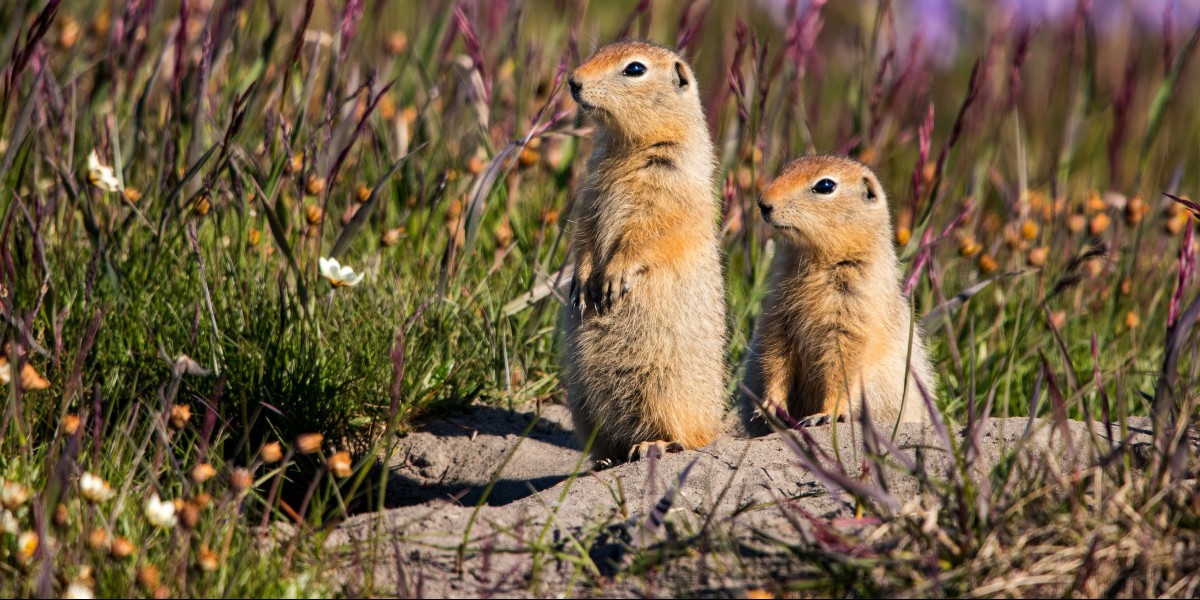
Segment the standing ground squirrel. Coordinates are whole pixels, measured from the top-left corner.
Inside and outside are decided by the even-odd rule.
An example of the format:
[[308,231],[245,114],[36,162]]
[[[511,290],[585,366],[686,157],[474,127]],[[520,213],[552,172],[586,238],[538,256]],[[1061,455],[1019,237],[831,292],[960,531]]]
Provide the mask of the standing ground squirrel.
[[725,298],[714,191],[714,154],[692,69],[675,52],[642,41],[608,44],[572,73],[569,83],[573,97],[596,128],[587,183],[573,208],[571,258],[576,268],[569,301],[562,311],[564,382],[577,433],[585,443],[596,433],[591,453],[597,459],[621,460],[644,453],[651,444],[670,450],[702,448],[722,433],[726,340]]
[[[789,417],[806,426],[829,423],[833,415],[844,418],[851,407],[856,414],[865,399],[873,419],[921,423],[928,416],[918,381],[927,394],[936,394],[936,381],[918,327],[910,331],[910,306],[900,287],[901,275],[894,247],[886,197],[873,171],[859,162],[841,156],[815,155],[793,160],[771,184],[759,203],[764,219],[776,228],[778,245],[770,273],[770,286],[745,361],[745,380],[739,404],[746,433],[759,436],[772,430],[760,412],[758,402],[774,410],[785,406]],[[905,395],[906,360],[910,366]]]

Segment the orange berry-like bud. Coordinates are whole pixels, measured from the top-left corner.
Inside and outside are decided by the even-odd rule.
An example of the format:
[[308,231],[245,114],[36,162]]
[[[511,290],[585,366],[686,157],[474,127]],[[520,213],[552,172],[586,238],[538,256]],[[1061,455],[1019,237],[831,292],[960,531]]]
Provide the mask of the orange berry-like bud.
[[1111,220],[1106,213],[1097,213],[1091,220],[1088,227],[1089,233],[1094,236],[1103,233],[1109,226]]
[[240,493],[250,488],[253,484],[253,476],[247,469],[239,467],[234,469],[230,474],[230,486],[236,493]]
[[1021,231],[1022,237],[1026,240],[1032,240],[1037,237],[1039,230],[1038,224],[1031,220],[1027,220],[1022,224]]
[[309,225],[317,225],[321,223],[324,213],[320,206],[314,205],[308,205],[305,209],[305,216],[306,220]]
[[216,570],[219,566],[217,554],[206,545],[200,547],[197,553],[197,564],[202,571],[211,572]]
[[1069,231],[1074,234],[1081,233],[1087,225],[1087,218],[1081,214],[1073,214],[1068,219],[1067,223]]
[[352,473],[352,466],[350,454],[346,451],[340,451],[329,457],[327,463],[330,471],[335,477],[342,478],[349,477]]
[[217,473],[214,467],[208,463],[199,463],[192,468],[191,475],[191,479],[197,484],[201,484],[215,476]]
[[1049,251],[1048,247],[1043,246],[1032,248],[1027,255],[1027,262],[1030,266],[1037,267],[1041,267],[1045,265],[1047,261]]
[[278,442],[271,442],[264,444],[260,450],[260,456],[264,464],[273,464],[281,460],[283,455],[282,445]]
[[1140,323],[1140,319],[1137,313],[1132,311],[1128,311],[1125,316],[1124,323],[1126,328],[1131,330],[1137,328]]
[[186,404],[176,404],[171,407],[169,415],[168,422],[171,429],[178,431],[183,429],[192,416],[190,405]]
[[306,181],[305,186],[305,193],[311,196],[316,196],[322,193],[325,188],[325,180],[322,178],[314,176],[310,176]]
[[982,245],[977,242],[972,236],[965,236],[960,240],[959,249],[959,254],[964,257],[971,257],[979,253],[982,249]]
[[111,556],[115,559],[122,560],[130,557],[136,552],[137,548],[128,538],[122,537],[118,537],[113,540],[109,550]]
[[311,454],[319,451],[323,440],[323,435],[316,433],[310,433],[298,436],[295,443],[297,452],[301,454]]
[[62,432],[65,436],[73,436],[79,428],[81,421],[79,416],[73,413],[69,413],[63,417],[60,427]]
[[998,264],[994,258],[987,254],[985,254],[980,257],[978,265],[980,271],[984,274],[989,274],[995,272],[998,268]]
[[386,44],[386,51],[393,56],[401,55],[407,51],[409,45],[407,35],[403,32],[394,32],[387,37]]

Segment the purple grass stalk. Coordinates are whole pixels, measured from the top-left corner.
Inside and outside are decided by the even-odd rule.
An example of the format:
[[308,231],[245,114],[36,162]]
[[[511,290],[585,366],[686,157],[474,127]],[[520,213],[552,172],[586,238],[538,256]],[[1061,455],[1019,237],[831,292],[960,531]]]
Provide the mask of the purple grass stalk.
[[697,8],[698,0],[689,0],[680,16],[675,43],[676,48],[685,53],[694,39],[696,35],[703,26],[711,6],[711,2],[706,2]]
[[279,470],[278,474],[274,477],[263,507],[263,513],[260,520],[260,528],[265,528],[268,523],[274,507],[278,494],[279,490],[288,468],[295,454],[294,448],[288,448],[280,464]]
[[863,441],[865,453],[869,456],[874,457],[874,462],[869,464],[865,457],[862,462],[862,467],[864,474],[869,472],[876,486],[886,492],[890,491],[883,473],[882,464],[886,452],[880,440],[880,436],[872,421],[864,387],[861,396],[861,409],[858,414],[859,423],[863,433]]
[[867,133],[866,142],[872,145],[876,143],[876,139],[881,120],[880,105],[884,95],[885,85],[885,79],[890,70],[895,66],[895,49],[888,49],[881,61],[879,70],[876,75],[868,106],[868,113],[870,117],[869,125],[866,129]]
[[1058,382],[1058,379],[1044,354],[1039,351],[1043,372],[1045,373],[1055,426],[1063,436],[1069,449],[1073,449],[1073,442],[1068,423],[1066,402]]
[[800,429],[799,433],[807,445],[807,449],[802,448],[792,436],[780,436],[800,461],[801,465],[832,493],[837,490],[861,500],[869,500],[892,512],[899,510],[900,502],[886,490],[873,488],[862,483],[847,475],[839,460],[831,460],[826,456],[826,460],[838,466],[837,470],[825,468],[812,450],[820,450],[824,454],[820,446],[806,429]]
[[935,239],[932,234],[932,229],[927,227],[921,238],[912,271],[906,281],[904,292],[906,296],[910,295],[915,287],[926,264],[932,260],[932,251],[946,239],[950,236],[952,232],[964,223],[974,205],[970,200],[963,203],[958,215],[946,226]]
[[[300,60],[300,53],[305,43],[305,34],[314,12],[315,6],[315,0],[306,0],[301,19],[292,37],[288,58],[285,68],[280,71],[281,87],[279,108],[282,112],[283,104],[287,99],[289,87],[292,78],[288,75]],[[267,135],[274,133],[272,129],[268,128]],[[288,138],[285,134],[284,139]]]
[[652,537],[664,524],[666,517],[695,465],[699,462],[700,456],[696,456],[684,469],[679,475],[674,485],[669,488],[659,500],[641,523],[634,541],[635,546],[644,548],[648,546]]
[[1023,435],[1027,437],[1031,433],[1039,408],[1041,391],[1046,374],[1046,365],[1043,363],[1039,368],[1033,392],[1030,401],[1031,404],[1026,428]]
[[357,32],[364,10],[364,5],[363,0],[346,0],[343,10],[339,26],[340,27],[341,43],[340,54],[338,59],[339,63],[344,63],[351,44]]
[[190,0],[181,0],[180,10],[175,38],[174,59],[175,61],[171,87],[177,106],[181,101],[181,84],[186,67],[185,50],[186,52],[188,22],[190,13]]
[[615,39],[620,40],[629,39],[634,25],[639,19],[643,20],[640,29],[640,37],[646,37],[649,29],[651,8],[651,0],[639,0],[633,11],[629,15],[627,19]]
[[727,80],[729,84],[729,89],[735,99],[738,115],[740,127],[744,129],[749,123],[750,117],[746,105],[745,81],[740,60],[740,56],[735,55],[735,58],[730,67],[727,68]]
[[0,108],[0,124],[4,123],[7,115],[8,102],[16,88],[17,81],[29,64],[31,59],[41,52],[41,41],[49,29],[56,15],[60,0],[51,0],[38,14],[25,37],[24,43],[21,43],[19,37],[13,41],[12,57],[4,78],[3,104]]
[[1012,110],[1021,96],[1022,88],[1021,70],[1030,53],[1029,48],[1037,27],[1023,27],[1017,35],[1016,40],[1013,45],[1012,56],[1009,67],[1009,76],[1008,93],[1006,101],[1006,110]]
[[[1179,253],[1179,265],[1176,280],[1176,288],[1171,296],[1167,322],[1169,326],[1177,322],[1183,300],[1183,296],[1193,277],[1196,269],[1196,257],[1194,245],[1194,219],[1188,219]],[[1166,193],[1171,199],[1183,205],[1195,213],[1200,214],[1200,206],[1196,203]]]
[[68,376],[63,395],[65,399],[70,400],[78,389],[82,387],[82,374],[86,359],[98,335],[101,322],[107,313],[107,308],[94,311],[92,320],[86,329],[69,376]]
[[[734,179],[734,174],[731,170],[726,176],[722,188],[722,201],[721,210],[722,234],[727,233],[732,225],[732,219],[734,215],[734,211],[738,205],[736,202],[737,198],[737,189]],[[745,225],[743,218],[743,228]]]
[[967,92],[957,114],[949,137],[939,154],[933,180],[929,192],[930,203],[927,209],[932,211],[937,200],[943,175],[950,151],[956,146],[965,127],[966,118],[970,109],[977,99],[987,77],[986,68],[991,50],[990,47],[981,58],[976,60],[972,68]]
[[812,0],[801,14],[791,22],[785,35],[785,54],[796,69],[795,82],[803,79],[809,61],[814,55],[813,51],[823,23],[820,12],[828,0]]
[[800,514],[811,527],[810,534],[813,541],[825,552],[835,555],[860,555],[861,547],[857,547],[850,544],[834,529],[823,519],[818,518],[793,499],[787,497],[780,507],[787,507],[793,512]]
[[1091,350],[1094,366],[1093,377],[1101,402],[1101,415],[1105,426],[1109,444],[1109,448],[1111,452],[1114,439],[1112,425],[1110,414],[1109,400],[1101,378],[1101,374],[1098,356],[1098,346],[1096,333],[1093,331],[1091,335]]
[[485,97],[485,103],[490,106],[492,102],[492,79],[491,74],[486,68],[479,38],[473,27],[462,8],[462,3],[454,9],[453,18],[455,25],[454,29],[462,38],[466,47],[468,56],[472,59],[473,67],[482,78]]
[[911,213],[914,219],[918,215],[923,183],[923,172],[930,156],[932,131],[934,126],[934,103],[930,102],[925,120],[918,130],[918,157],[911,177],[912,195],[910,207]]
[[1111,132],[1108,141],[1108,156],[1109,186],[1116,187],[1122,180],[1123,169],[1122,152],[1126,145],[1132,113],[1131,109],[1141,69],[1140,59],[1138,53],[1130,53],[1124,77],[1110,101],[1113,108],[1113,120]]

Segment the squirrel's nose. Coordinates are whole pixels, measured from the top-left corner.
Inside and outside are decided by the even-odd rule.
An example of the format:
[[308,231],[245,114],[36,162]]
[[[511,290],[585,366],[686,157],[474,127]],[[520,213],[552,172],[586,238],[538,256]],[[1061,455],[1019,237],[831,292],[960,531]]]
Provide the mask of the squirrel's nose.
[[582,89],[582,84],[577,81],[573,78],[570,78],[568,81],[570,92],[573,98],[577,101],[579,101],[579,94]]
[[759,208],[762,213],[764,219],[769,219],[771,213],[773,209],[773,206],[764,202],[760,200],[758,203]]

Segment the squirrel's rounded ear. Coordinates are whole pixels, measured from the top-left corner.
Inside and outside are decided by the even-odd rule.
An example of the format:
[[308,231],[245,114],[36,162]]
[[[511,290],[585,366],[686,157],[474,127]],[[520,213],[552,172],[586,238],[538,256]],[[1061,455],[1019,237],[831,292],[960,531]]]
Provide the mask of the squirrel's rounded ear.
[[688,78],[686,69],[682,63],[676,60],[674,67],[675,77],[673,78],[675,86],[679,89],[686,89],[690,82]]
[[864,176],[862,179],[864,190],[864,197],[867,202],[873,202],[877,201],[883,197],[883,193],[878,182],[874,177]]

